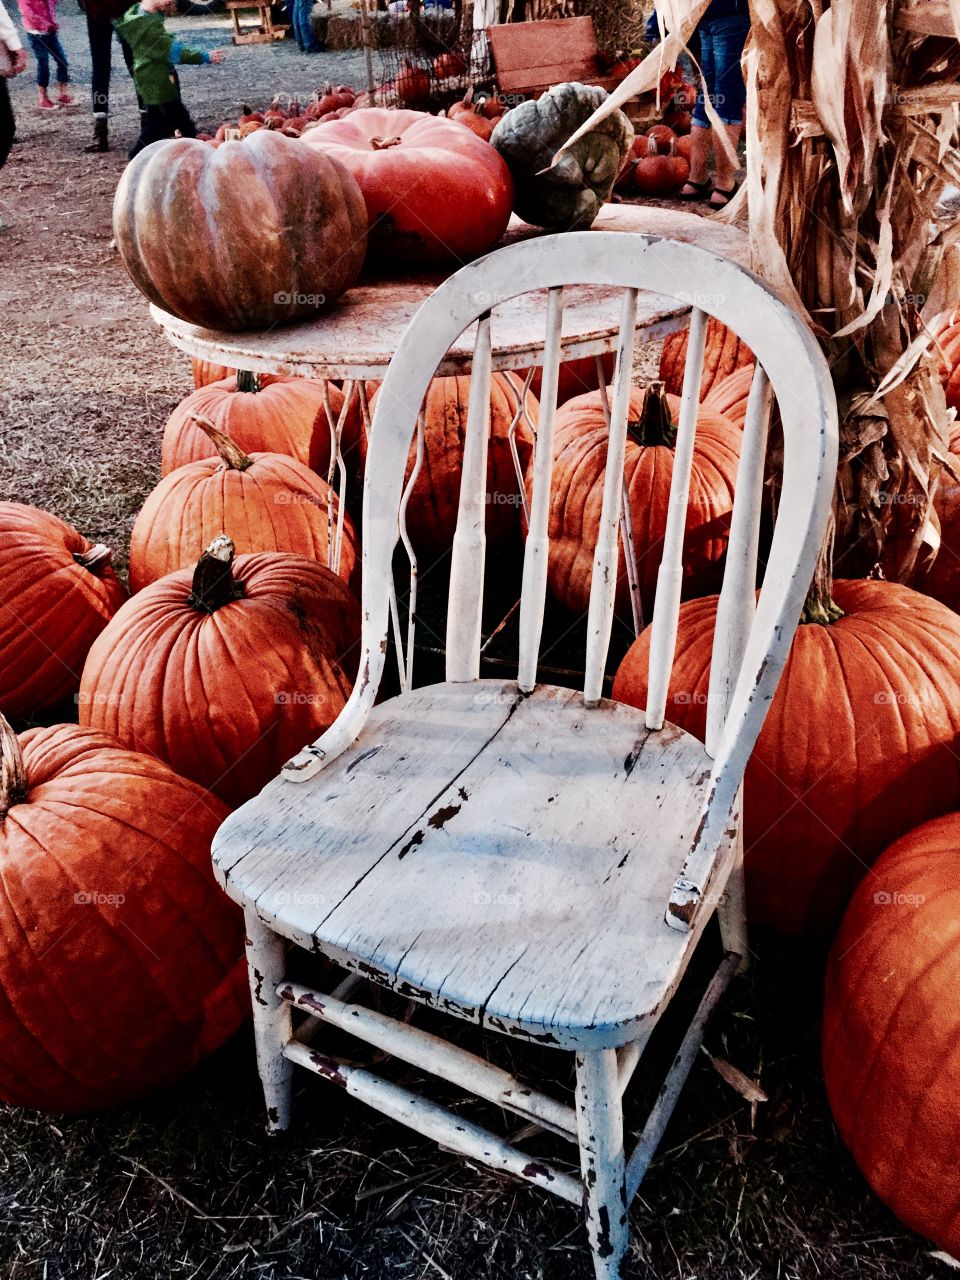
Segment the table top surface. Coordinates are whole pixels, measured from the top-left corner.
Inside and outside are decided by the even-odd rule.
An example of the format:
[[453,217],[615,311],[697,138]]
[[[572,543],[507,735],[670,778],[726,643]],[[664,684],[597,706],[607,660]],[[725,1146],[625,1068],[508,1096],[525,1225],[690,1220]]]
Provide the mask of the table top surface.
[[[331,307],[305,322],[256,332],[230,333],[199,328],[151,305],[151,314],[174,345],[192,356],[218,364],[261,372],[349,378],[381,377],[414,313],[448,273],[436,272],[388,277],[364,276]],[[639,232],[688,242],[749,267],[749,242],[745,232],[695,214],[656,207],[608,203],[595,221],[593,229]],[[599,355],[615,348],[621,292],[620,288],[572,287],[564,291],[562,343],[565,359]],[[496,305],[491,316],[494,369],[515,369],[542,362],[544,307],[542,296],[532,293]],[[647,292],[639,297],[637,331],[650,340],[681,326],[690,306]],[[455,343],[437,373],[446,374],[469,370],[472,357],[474,330],[472,325]],[[543,234],[514,217],[500,246]]]

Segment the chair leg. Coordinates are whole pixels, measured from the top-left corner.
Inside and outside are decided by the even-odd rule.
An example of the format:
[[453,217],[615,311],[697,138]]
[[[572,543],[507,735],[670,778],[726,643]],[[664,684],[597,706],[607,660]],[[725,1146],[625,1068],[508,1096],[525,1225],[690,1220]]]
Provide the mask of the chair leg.
[[576,1103],[582,1175],[585,1191],[586,1220],[597,1280],[621,1280],[623,1262],[629,1243],[626,1191],[622,1104],[618,1080],[618,1060],[616,1050],[610,1049],[578,1054],[576,1060]]
[[253,910],[247,910],[245,917],[246,936],[245,941],[252,1003],[257,1062],[265,1099],[267,1133],[278,1133],[289,1126],[293,1064],[283,1056],[282,1049],[292,1035],[291,1011],[288,1003],[276,997],[276,987],[285,979],[286,942],[260,922]]
[[746,917],[745,884],[743,853],[743,834],[741,825],[737,830],[735,860],[726,884],[725,901],[716,909],[723,947],[726,952],[732,952],[741,957],[737,972],[743,972],[749,967],[749,954]]

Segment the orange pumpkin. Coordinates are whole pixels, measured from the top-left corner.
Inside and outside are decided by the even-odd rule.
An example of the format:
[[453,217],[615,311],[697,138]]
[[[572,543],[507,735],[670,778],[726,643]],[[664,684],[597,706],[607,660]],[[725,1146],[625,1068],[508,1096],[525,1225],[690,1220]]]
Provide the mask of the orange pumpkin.
[[823,1063],[828,1097],[839,1130],[874,1191],[904,1223],[954,1257],[960,1256],[960,1050],[960,814],[950,813],[903,836],[879,858],[853,898],[832,951],[826,982],[823,1027]]
[[[940,525],[940,547],[932,564],[916,583],[918,589],[960,612],[960,483],[943,467],[934,497],[934,506]],[[950,467],[960,476],[960,422],[955,420],[952,425],[948,449]]]
[[[599,389],[601,379],[598,375],[596,359],[592,357],[583,357],[561,363],[559,367],[557,403],[562,404],[575,397]],[[615,357],[613,353],[606,353],[601,357],[602,365],[602,375],[605,382],[611,381],[614,375],[615,365]],[[530,389],[539,400],[541,395],[542,379],[542,366],[537,366],[534,371]],[[528,370],[519,370],[518,376],[525,379]]]
[[[664,124],[658,124],[651,127],[646,133],[645,138],[652,141],[656,149],[656,153],[660,155],[670,155],[674,154],[678,140],[674,131]],[[637,139],[641,144],[640,148],[634,151],[639,156],[646,153],[642,143],[642,139]]]
[[360,627],[360,606],[344,582],[324,566],[297,555],[266,553],[235,557],[232,541],[222,534],[205,551],[194,570],[180,570],[153,583],[126,603],[89,652],[80,692],[80,723],[112,733],[122,745],[162,759],[183,776],[207,787],[233,808],[252,797],[277,774],[284,762],[333,723],[349,694],[357,662]]
[[64,1113],[118,1106],[176,1081],[241,1025],[250,1010],[240,914],[214,883],[209,856],[210,841],[229,810],[218,800],[150,756],[126,751],[106,735],[73,725],[33,729],[17,740],[5,721],[0,721],[0,857],[4,886],[0,908],[0,1097],[11,1104]]
[[[407,529],[417,551],[437,554],[451,547],[457,519],[461,475],[471,379],[467,376],[433,378],[425,401],[425,445],[422,466],[413,487],[407,507]],[[509,444],[509,429],[520,400],[523,384],[515,373],[494,373],[491,382],[486,535],[490,546],[503,545],[520,531],[520,503],[519,484]],[[533,434],[524,416],[520,416],[515,439],[522,468],[532,456]],[[538,418],[538,403],[528,392],[525,411],[535,426]],[[416,436],[411,444],[406,474],[409,479],[416,459]],[[379,389],[371,397],[371,409],[375,408]]]
[[67,523],[40,509],[13,502],[0,502],[0,711],[9,716],[23,716],[55,705],[77,693],[83,661],[91,645],[126,597],[111,565],[111,551],[101,544],[94,546]]
[[704,407],[721,414],[742,430],[745,424],[748,398],[756,367],[752,362],[741,366],[725,378],[715,381],[709,392],[701,401]]
[[[712,316],[707,319],[703,370],[700,389],[700,401],[704,400],[716,382],[728,376],[737,369],[754,361],[753,352],[735,335]],[[667,336],[661,352],[659,375],[669,393],[681,395],[689,332],[688,328]]]
[[941,379],[948,405],[960,411],[960,307],[942,321],[935,332],[935,337],[939,347]]
[[[197,389],[176,407],[164,429],[161,456],[162,476],[199,458],[216,456],[216,447],[206,433],[194,423],[195,414],[210,420],[242,450],[286,453],[326,477],[331,453],[331,434],[324,401],[325,393],[336,421],[343,407],[343,394],[334,384],[306,378],[260,378],[243,373]],[[350,413],[340,442],[345,455],[355,447],[358,439],[359,411]]]
[[[744,833],[748,904],[751,919],[796,936],[831,937],[855,886],[889,842],[920,823],[960,805],[960,618],[942,605],[906,587],[882,581],[835,581],[834,599],[844,615],[832,623],[800,624],[779,686],[747,769],[744,794]],[[716,598],[682,605],[666,718],[702,739],[704,735]],[[636,706],[645,706],[650,633],[644,632],[629,650],[614,680],[613,697]]]
[[640,149],[635,153],[637,157],[631,171],[631,180],[633,188],[645,195],[664,198],[679,189],[689,176],[689,161],[674,153],[674,139],[672,131],[661,125],[640,139]]
[[192,374],[195,388],[199,388],[235,375],[237,371],[229,367],[195,358],[191,359]]
[[[594,553],[602,501],[608,434],[601,395],[596,392],[569,400],[557,413],[554,444],[554,467],[549,528],[548,582],[553,596],[568,609],[582,614],[588,607]],[[625,478],[629,498],[642,604],[646,615],[652,608],[667,513],[673,462],[674,423],[680,405],[675,397],[664,397],[658,388],[631,391],[625,461]],[[686,595],[697,594],[716,587],[727,542],[741,434],[724,419],[701,408],[698,422],[687,517],[684,567]],[[625,564],[621,551],[617,598],[618,606],[625,614],[630,611]],[[528,500],[532,495],[532,468],[527,471]]]
[[[166,476],[148,497],[135,522],[130,545],[130,585],[135,592],[168,573],[193,566],[204,548],[224,529],[230,529],[239,553],[286,550],[327,564],[329,507],[335,529],[339,502],[327,483],[302,463],[277,452],[256,452],[248,456],[208,422],[205,427],[216,446],[217,454],[180,467]],[[349,581],[357,560],[357,538],[349,515],[344,514],[340,575]]]

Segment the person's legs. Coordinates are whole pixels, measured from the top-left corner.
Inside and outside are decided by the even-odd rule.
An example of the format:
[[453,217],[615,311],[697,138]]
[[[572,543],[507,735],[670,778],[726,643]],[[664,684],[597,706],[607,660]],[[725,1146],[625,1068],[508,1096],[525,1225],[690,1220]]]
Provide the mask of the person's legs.
[[[750,24],[746,18],[733,17],[719,20],[713,25],[713,53],[715,72],[715,95],[712,99],[720,120],[735,153],[738,144],[746,99],[746,92],[741,66],[742,54]],[[737,167],[728,156],[714,130],[715,188],[720,197],[710,201],[720,207],[726,204],[735,186],[735,175]]]
[[50,80],[49,54],[43,36],[33,33],[27,33],[30,45],[37,62],[36,82],[38,89],[39,103],[41,107],[48,108],[54,105],[50,100],[47,92]]
[[[682,196],[706,198],[709,177],[708,170],[710,134],[710,125],[705,109],[702,83],[692,115],[691,128],[690,170],[688,180],[680,192]],[[712,42],[708,31],[700,31],[700,66],[703,78],[712,99],[715,70]]]
[[15,135],[15,120],[10,99],[7,79],[0,77],[0,168],[4,165],[9,155]]
[[66,53],[56,32],[48,32],[44,38],[51,56],[56,64],[56,77],[60,91],[59,100],[61,105],[70,105],[72,99],[66,91],[66,87],[69,83],[69,67]]
[[314,37],[311,18],[314,0],[293,0],[299,29],[298,34],[298,42],[303,50],[310,53],[319,51],[319,47]]
[[196,125],[182,101],[179,97],[175,102],[167,104],[164,109],[171,132],[167,136],[173,136],[175,132],[179,132],[183,137],[196,138],[197,130]]

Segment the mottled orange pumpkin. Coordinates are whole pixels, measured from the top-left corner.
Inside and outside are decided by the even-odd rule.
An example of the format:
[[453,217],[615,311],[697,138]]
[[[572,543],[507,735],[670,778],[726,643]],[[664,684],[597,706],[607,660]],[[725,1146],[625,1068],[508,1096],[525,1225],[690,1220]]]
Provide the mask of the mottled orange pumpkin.
[[120,611],[88,654],[80,692],[80,723],[112,733],[123,746],[155,755],[235,808],[258,792],[302,746],[328,727],[342,709],[356,671],[360,630],[360,605],[344,582],[323,565],[294,554],[266,553],[234,557],[233,542],[221,534],[202,555],[195,569],[169,574],[137,594]]
[[111,551],[101,543],[95,546],[64,521],[41,509],[14,502],[0,502],[0,711],[9,716],[23,716],[55,705],[77,693],[83,663],[91,644],[123,602],[126,595],[111,566]]
[[[835,581],[832,596],[844,615],[830,624],[800,623],[783,675],[746,772],[744,795],[744,834],[748,905],[751,919],[793,935],[831,938],[854,888],[890,841],[926,820],[960,806],[960,618],[939,603],[908,588],[883,581]],[[700,738],[704,738],[716,597],[682,605],[666,717]],[[641,708],[646,702],[650,631],[645,631],[628,651],[614,681],[613,697]]]
[[903,836],[879,858],[853,898],[832,951],[826,979],[823,1028],[823,1062],[828,1098],[840,1132],[874,1191],[904,1223],[954,1257],[960,1256],[960,994],[960,813],[950,813]]
[[[571,399],[558,410],[555,426],[554,466],[549,528],[548,582],[552,595],[568,609],[582,614],[588,607],[594,553],[602,503],[608,434],[600,392]],[[680,405],[677,398],[635,388],[631,390],[624,471],[629,498],[642,604],[646,617],[652,609],[666,521],[674,456],[675,419]],[[701,408],[694,450],[684,556],[685,593],[691,596],[716,588],[728,536],[741,434],[720,416]],[[621,550],[617,594],[618,607],[626,614],[630,610],[625,562]],[[532,467],[527,470],[528,500],[532,495]]]
[[249,1002],[240,913],[215,885],[209,854],[212,837],[229,811],[221,802],[153,757],[125,750],[107,735],[74,725],[32,729],[18,740],[5,722],[0,723],[0,856],[5,891],[0,896],[0,1097],[15,1105],[68,1113],[117,1106],[176,1081],[229,1036],[248,1015]]
[[[206,546],[225,529],[230,530],[238,552],[287,551],[328,563],[328,509],[332,507],[334,532],[339,504],[337,496],[322,478],[294,458],[275,452],[257,452],[248,456],[209,423],[206,428],[216,443],[217,454],[180,467],[165,477],[148,497],[135,522],[131,538],[129,568],[131,588],[136,591],[168,573],[193,566]],[[349,581],[358,558],[358,542],[350,516],[344,513],[340,575]]]

